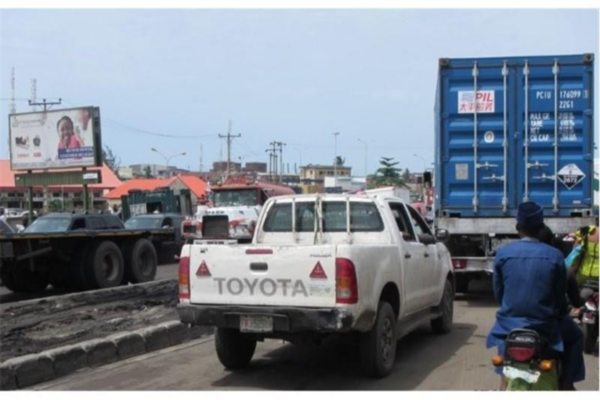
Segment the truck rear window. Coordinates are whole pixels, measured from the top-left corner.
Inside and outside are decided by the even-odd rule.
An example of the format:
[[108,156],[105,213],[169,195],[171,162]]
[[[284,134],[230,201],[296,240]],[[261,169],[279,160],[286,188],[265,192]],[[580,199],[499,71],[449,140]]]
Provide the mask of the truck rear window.
[[[350,202],[350,230],[353,232],[379,232],[383,230],[383,223],[377,207],[373,203],[357,202]],[[341,201],[337,202],[322,202],[323,214],[323,232],[345,232],[347,219],[346,212],[346,202]],[[270,208],[263,229],[266,232],[292,232],[292,203],[286,203],[284,204],[276,204]],[[298,202],[296,205],[296,232],[310,232],[314,231],[315,225],[315,202]]]

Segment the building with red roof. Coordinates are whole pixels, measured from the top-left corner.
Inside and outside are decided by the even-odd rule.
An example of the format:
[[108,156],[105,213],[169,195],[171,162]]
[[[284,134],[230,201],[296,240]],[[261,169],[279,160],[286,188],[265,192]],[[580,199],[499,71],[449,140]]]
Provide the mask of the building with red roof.
[[[12,171],[10,165],[10,160],[0,160],[0,207],[5,208],[18,208],[27,209],[27,187],[17,187],[15,184],[15,174],[23,171]],[[90,171],[96,171],[100,170],[102,178],[102,183],[87,185],[92,200],[93,209],[101,210],[106,208],[106,201],[103,197],[105,194],[120,186],[122,183],[115,173],[105,164],[101,167],[91,167],[87,169]],[[55,200],[59,200],[63,203],[68,204],[65,209],[78,209],[83,208],[83,185],[54,185],[47,188],[49,201]],[[42,186],[33,188],[33,206],[34,210],[42,210],[44,198]],[[77,171],[81,169],[73,168],[75,169],[64,169],[60,171]]]
[[112,204],[121,202],[121,196],[127,195],[132,190],[152,191],[161,188],[168,188],[173,190],[174,194],[178,195],[181,189],[189,189],[192,196],[192,204],[196,204],[199,198],[206,196],[206,192],[207,186],[205,181],[193,175],[180,175],[166,179],[132,179],[123,183],[118,187],[104,195],[104,198]]

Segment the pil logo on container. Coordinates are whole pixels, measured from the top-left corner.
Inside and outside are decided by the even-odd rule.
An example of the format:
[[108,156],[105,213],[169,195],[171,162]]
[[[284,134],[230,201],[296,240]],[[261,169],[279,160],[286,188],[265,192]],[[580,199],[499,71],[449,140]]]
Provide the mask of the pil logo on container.
[[[474,91],[458,91],[458,113],[474,113],[476,109],[477,113],[495,113],[495,93],[492,89],[487,91],[478,91],[475,97],[475,95]],[[476,96],[476,101],[473,100]]]

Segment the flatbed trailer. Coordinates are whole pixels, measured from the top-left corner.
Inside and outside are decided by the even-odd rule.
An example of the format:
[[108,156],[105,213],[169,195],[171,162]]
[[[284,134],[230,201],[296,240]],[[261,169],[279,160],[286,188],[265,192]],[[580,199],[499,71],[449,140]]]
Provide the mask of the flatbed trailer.
[[112,287],[124,284],[152,281],[156,274],[158,259],[155,244],[173,237],[174,229],[170,228],[163,229],[120,229],[98,230],[82,229],[74,231],[46,233],[0,233],[0,276],[5,286],[13,292],[38,292],[44,290],[48,285],[73,290],[88,290]]

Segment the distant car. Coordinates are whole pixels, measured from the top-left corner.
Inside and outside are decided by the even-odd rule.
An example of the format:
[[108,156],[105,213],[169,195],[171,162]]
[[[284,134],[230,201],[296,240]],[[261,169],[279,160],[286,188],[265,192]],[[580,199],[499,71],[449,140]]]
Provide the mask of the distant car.
[[26,213],[27,212],[23,209],[19,208],[6,208],[5,211],[5,215],[8,217],[22,217],[24,213]]
[[116,230],[125,228],[121,220],[116,216],[108,214],[82,214],[56,213],[43,216],[35,220],[30,226],[25,229],[24,233],[50,233],[65,232],[79,230]]

